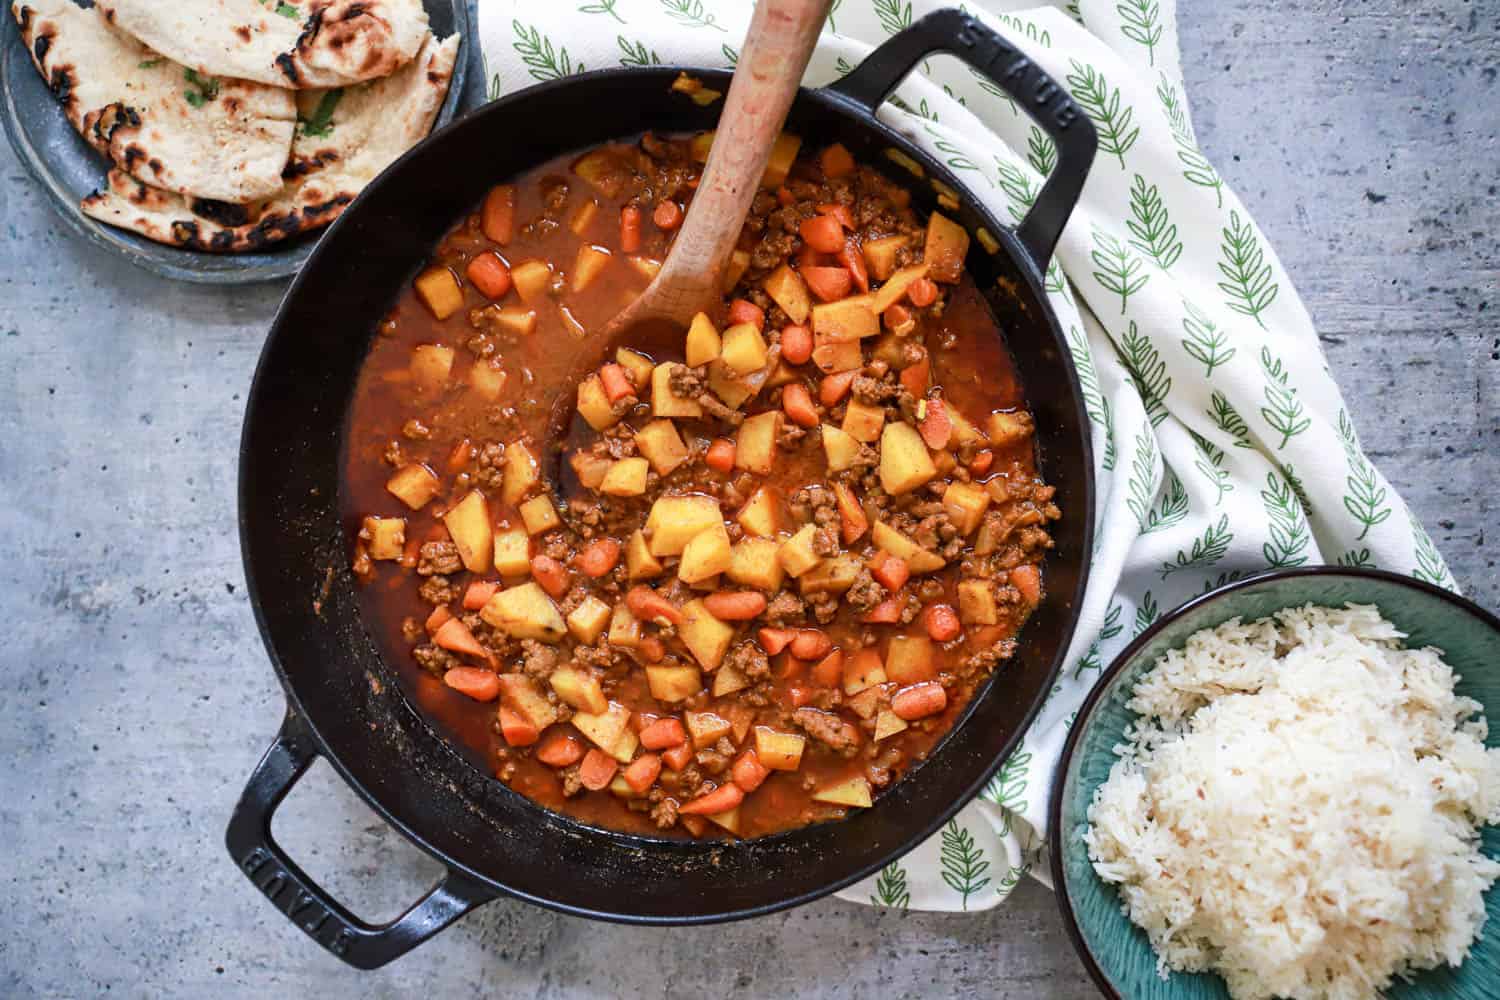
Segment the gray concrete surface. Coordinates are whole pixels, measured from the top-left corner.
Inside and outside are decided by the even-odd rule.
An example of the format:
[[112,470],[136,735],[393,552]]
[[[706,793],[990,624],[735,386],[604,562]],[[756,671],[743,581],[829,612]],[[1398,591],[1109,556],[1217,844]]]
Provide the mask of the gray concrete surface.
[[[1092,993],[1045,890],[1030,884],[1003,909],[976,915],[886,914],[829,900],[782,915],[725,927],[658,931],[596,925],[505,902],[493,903],[391,968],[359,976],[313,947],[242,881],[220,846],[223,826],[243,779],[278,724],[282,707],[243,593],[234,523],[234,459],[243,393],[281,287],[218,291],[159,282],[65,237],[7,148],[0,153],[0,611],[5,627],[0,713],[0,837],[7,904],[0,919],[0,996],[385,996],[807,995],[1077,997]],[[1182,9],[1189,88],[1207,148],[1280,251],[1316,318],[1367,444],[1437,538],[1462,585],[1484,605],[1500,608],[1495,490],[1500,483],[1500,197],[1500,3],[1445,0],[1392,3],[1243,1],[1228,5],[1198,0]],[[313,772],[282,811],[277,831],[298,858],[368,918],[391,915],[416,896],[437,869],[383,826],[324,769]]]

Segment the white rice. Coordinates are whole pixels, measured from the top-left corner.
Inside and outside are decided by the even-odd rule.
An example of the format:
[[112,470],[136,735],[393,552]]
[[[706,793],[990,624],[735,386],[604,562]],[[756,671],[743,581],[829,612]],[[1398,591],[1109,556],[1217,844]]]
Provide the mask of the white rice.
[[1402,634],[1369,605],[1328,609],[1308,606],[1245,625],[1236,620],[1191,636],[1183,650],[1169,652],[1137,683],[1128,706],[1142,717],[1115,751],[1120,758],[1092,801],[1085,838],[1096,872],[1119,889],[1126,915],[1149,933],[1160,971],[1217,971],[1236,1000],[1255,998],[1369,998],[1410,972],[1463,961],[1486,919],[1481,895],[1500,875],[1500,865],[1479,853],[1479,825],[1500,822],[1500,750],[1485,750],[1486,725],[1477,702],[1453,694],[1456,677],[1437,649],[1402,649]]

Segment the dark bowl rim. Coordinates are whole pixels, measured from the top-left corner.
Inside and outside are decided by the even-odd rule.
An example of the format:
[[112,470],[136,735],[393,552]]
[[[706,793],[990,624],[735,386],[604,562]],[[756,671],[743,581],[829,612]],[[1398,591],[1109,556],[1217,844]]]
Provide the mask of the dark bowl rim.
[[1126,646],[1100,675],[1080,707],[1060,755],[1050,791],[1047,842],[1050,856],[1049,865],[1057,905],[1070,941],[1098,989],[1109,1000],[1128,1000],[1110,983],[1083,935],[1065,888],[1060,822],[1063,805],[1065,778],[1071,758],[1103,694],[1146,645],[1171,624],[1187,614],[1238,591],[1277,580],[1325,577],[1349,577],[1384,581],[1436,597],[1473,616],[1494,631],[1500,634],[1500,617],[1467,598],[1448,589],[1405,574],[1377,569],[1321,565],[1315,566],[1263,571],[1224,585],[1192,599],[1162,616]]
[[[245,467],[249,461],[248,433],[268,363],[270,343],[283,325],[287,307],[311,281],[312,262],[335,245],[328,237],[352,224],[365,200],[429,147],[441,143],[476,117],[521,105],[537,93],[628,76],[691,74],[727,80],[730,69],[673,63],[646,67],[610,67],[536,83],[469,108],[433,130],[383,169],[313,244],[308,260],[293,274],[273,316],[247,393],[238,448],[236,517],[242,564],[256,627],[286,702],[286,712],[311,734],[320,755],[341,779],[376,815],[429,857],[500,894],[557,912],[612,923],[652,926],[688,926],[732,922],[787,910],[844,890],[921,845],[981,793],[994,775],[1019,746],[1039,714],[1047,692],[1065,667],[1066,652],[1077,634],[1082,600],[1092,576],[1091,552],[1097,532],[1098,479],[1077,368],[1068,352],[1060,350],[1058,362],[1072,387],[1080,430],[1078,441],[1085,475],[1078,579],[1067,596],[1065,636],[1019,723],[1001,750],[951,803],[924,821],[877,861],[816,887],[761,904],[707,914],[687,913],[647,916],[575,905],[521,891],[457,860],[433,844],[424,833],[400,818],[349,770],[297,693],[279,653],[265,614],[250,547]],[[975,189],[916,143],[915,138],[879,118],[876,113],[826,86],[801,86],[796,101],[809,100],[834,113],[852,119],[886,143],[911,155],[935,177],[950,183],[979,215],[995,224],[991,231],[1038,303],[1042,321],[1063,345],[1066,331],[1047,297],[1043,275],[1019,242],[1013,225],[1004,224],[975,193]],[[952,734],[968,723],[980,700],[977,695],[928,758],[936,757]],[[992,698],[1001,675],[997,672],[985,686],[985,696]],[[604,828],[586,826],[595,835],[618,835]],[[768,837],[795,836],[797,828]],[[638,123],[620,134],[640,132]]]

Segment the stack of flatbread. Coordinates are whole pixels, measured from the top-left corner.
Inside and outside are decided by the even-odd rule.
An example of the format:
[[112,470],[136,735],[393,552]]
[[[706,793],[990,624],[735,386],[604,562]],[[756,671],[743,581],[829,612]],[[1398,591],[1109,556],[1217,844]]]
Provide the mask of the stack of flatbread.
[[85,214],[163,243],[203,251],[232,252],[258,249],[332,222],[376,174],[430,131],[446,95],[458,51],[458,35],[440,41],[431,33],[421,0],[96,0],[87,8],[69,0],[13,0],[12,9],[31,57],[78,132],[111,163],[105,188],[81,202]]

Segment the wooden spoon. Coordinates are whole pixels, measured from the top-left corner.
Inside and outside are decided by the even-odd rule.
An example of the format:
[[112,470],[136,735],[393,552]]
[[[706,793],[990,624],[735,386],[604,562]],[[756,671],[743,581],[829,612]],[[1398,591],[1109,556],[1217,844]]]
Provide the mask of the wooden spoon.
[[[737,242],[777,138],[797,92],[832,0],[762,0],[757,4],[736,67],[705,168],[681,226],[661,268],[641,295],[592,338],[591,363],[584,374],[613,357],[619,346],[647,347],[681,342],[681,337],[698,311],[712,311],[722,298],[724,269]],[[552,414],[552,441],[560,444],[571,422],[574,392],[560,396]]]

